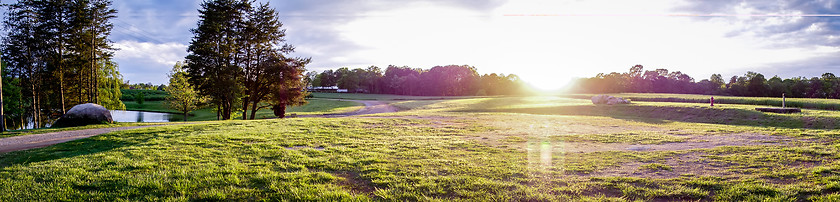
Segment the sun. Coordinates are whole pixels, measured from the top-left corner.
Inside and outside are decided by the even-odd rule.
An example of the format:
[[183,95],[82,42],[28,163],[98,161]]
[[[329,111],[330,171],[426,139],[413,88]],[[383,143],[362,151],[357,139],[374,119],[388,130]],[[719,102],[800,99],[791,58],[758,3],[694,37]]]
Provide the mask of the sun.
[[528,84],[535,90],[542,93],[554,93],[560,91],[569,87],[571,81],[573,80],[572,77],[559,75],[555,74],[550,74],[546,75],[529,75],[526,77],[522,77],[523,81]]

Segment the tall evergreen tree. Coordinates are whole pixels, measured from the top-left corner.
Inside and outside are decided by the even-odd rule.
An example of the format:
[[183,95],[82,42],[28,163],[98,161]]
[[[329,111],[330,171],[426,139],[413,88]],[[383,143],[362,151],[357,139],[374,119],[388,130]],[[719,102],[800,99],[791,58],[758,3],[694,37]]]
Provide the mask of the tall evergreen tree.
[[[112,60],[113,54],[112,42],[108,39],[112,25],[109,21],[115,17],[116,10],[110,8],[111,0],[21,0],[7,6],[8,11],[3,22],[8,34],[3,39],[3,57],[7,59],[10,70],[10,76],[18,78],[21,86],[21,95],[28,98],[21,105],[27,108],[26,112],[36,127],[45,125],[56,115],[61,115],[72,105],[90,102],[101,104],[117,109],[122,108],[122,103],[112,97],[120,97],[112,91],[102,92],[98,89],[113,87],[109,82],[115,82],[121,78]],[[99,98],[110,98],[103,101]]]

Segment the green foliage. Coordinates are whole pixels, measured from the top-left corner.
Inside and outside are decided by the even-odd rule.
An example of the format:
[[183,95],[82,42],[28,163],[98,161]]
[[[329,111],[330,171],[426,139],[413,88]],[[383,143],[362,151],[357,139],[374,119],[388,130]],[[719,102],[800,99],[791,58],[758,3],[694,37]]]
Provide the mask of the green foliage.
[[122,83],[122,76],[117,70],[117,64],[110,62],[102,64],[105,66],[100,73],[104,75],[103,77],[100,77],[99,98],[100,104],[108,109],[113,110],[125,110],[125,105],[120,99],[122,96],[122,91],[120,90],[120,86]]
[[[184,121],[187,121],[189,111],[190,112],[199,109],[200,107],[207,99],[199,95],[197,91],[188,82],[187,73],[184,71],[182,63],[177,62],[169,74],[170,79],[169,82],[169,86],[166,87],[166,92],[170,95],[166,99],[165,103],[168,107],[168,108],[179,112],[183,114]],[[142,99],[137,99],[137,103],[142,105]],[[137,95],[143,95],[141,92]]]
[[608,74],[600,73],[592,78],[578,79],[570,92],[575,93],[672,93],[743,96],[764,97],[781,97],[784,93],[787,97],[806,98],[840,98],[840,91],[835,90],[840,84],[840,80],[833,73],[826,73],[819,77],[806,78],[802,77],[796,77],[783,80],[777,76],[767,79],[760,73],[749,71],[742,76],[732,76],[726,84],[720,74],[714,74],[708,79],[704,79],[696,82],[693,78],[678,71],[670,72],[666,69],[657,69],[653,71],[644,71],[642,65],[635,65],[626,73],[612,72]]
[[121,89],[121,98],[119,98],[123,101],[135,101],[135,97],[139,94],[142,93],[145,101],[162,101],[166,99],[167,96],[168,98],[168,93],[164,90],[154,90],[134,89]]
[[250,106],[251,118],[254,118],[256,111],[263,107],[261,102],[268,101],[278,116],[283,116],[286,105],[298,105],[306,102],[302,99],[305,95],[303,81],[304,66],[309,63],[309,59],[288,57],[284,55],[295,51],[292,45],[283,44],[285,33],[279,20],[277,12],[266,3],[256,6],[252,5],[253,1],[239,0],[213,0],[202,3],[200,19],[197,28],[191,30],[194,36],[188,49],[187,63],[186,68],[192,85],[196,87],[199,93],[210,98],[212,103],[220,109],[221,118],[227,120],[239,115],[233,113],[240,109],[244,119]]
[[21,106],[25,106],[24,119],[36,120],[35,127],[44,126],[48,120],[53,119],[74,105],[85,103],[99,103],[111,109],[121,109],[122,105],[114,85],[121,77],[112,60],[114,50],[109,36],[113,25],[110,20],[115,17],[116,10],[112,9],[110,0],[48,0],[42,1],[24,0],[8,5],[3,24],[7,31],[2,44],[3,59],[8,63],[10,77],[19,79],[22,87],[21,94],[28,97],[17,100]]
[[405,66],[401,67],[390,65],[383,72],[378,66],[371,66],[364,69],[360,68],[352,69],[342,67],[335,70],[325,70],[319,74],[311,73],[313,87],[330,87],[335,86],[341,89],[346,89],[352,93],[373,93],[407,95],[459,96],[476,95],[480,96],[493,95],[513,95],[522,94],[523,84],[519,77],[513,74],[506,75],[493,73],[479,76],[476,68],[468,65],[458,65],[436,66],[427,70]]
[[5,62],[0,61],[0,70],[2,73],[2,86],[3,106],[6,128],[9,129],[13,129],[20,128],[23,124],[21,120],[26,115],[24,108],[26,103],[21,101],[23,98],[20,78],[11,77],[10,69],[6,69]]
[[134,101],[140,105],[142,106],[143,105],[145,100],[144,95],[146,94],[142,93],[138,93],[134,95]]

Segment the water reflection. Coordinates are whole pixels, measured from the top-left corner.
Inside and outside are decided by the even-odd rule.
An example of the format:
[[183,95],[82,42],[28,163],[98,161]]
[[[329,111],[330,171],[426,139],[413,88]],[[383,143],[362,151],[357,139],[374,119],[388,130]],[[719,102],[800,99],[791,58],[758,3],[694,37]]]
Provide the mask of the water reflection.
[[110,110],[113,121],[118,122],[169,122],[169,118],[171,114],[167,113],[149,112],[136,111],[116,110]]

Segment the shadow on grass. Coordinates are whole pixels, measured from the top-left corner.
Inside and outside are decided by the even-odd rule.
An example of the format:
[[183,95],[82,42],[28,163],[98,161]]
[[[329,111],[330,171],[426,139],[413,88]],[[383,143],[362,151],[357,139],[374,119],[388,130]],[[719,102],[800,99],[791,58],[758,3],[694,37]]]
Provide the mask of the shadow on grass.
[[765,113],[751,110],[742,109],[695,107],[653,106],[627,105],[604,106],[588,105],[575,105],[573,106],[560,106],[525,108],[475,108],[458,110],[454,112],[498,112],[549,115],[601,116],[634,121],[657,124],[664,123],[671,121],[736,125],[793,128],[822,128],[831,129],[838,128],[839,119],[828,117],[811,117]]
[[180,126],[176,129],[172,129],[171,126],[165,126],[117,131],[87,138],[67,142],[41,148],[32,149],[5,153],[0,153],[0,168],[5,168],[10,166],[21,165],[40,162],[85,155],[109,151],[119,148],[140,144],[153,139],[178,137],[173,134],[176,134],[198,130],[205,130],[209,127],[217,127],[221,124],[202,124],[198,125],[192,124]]

